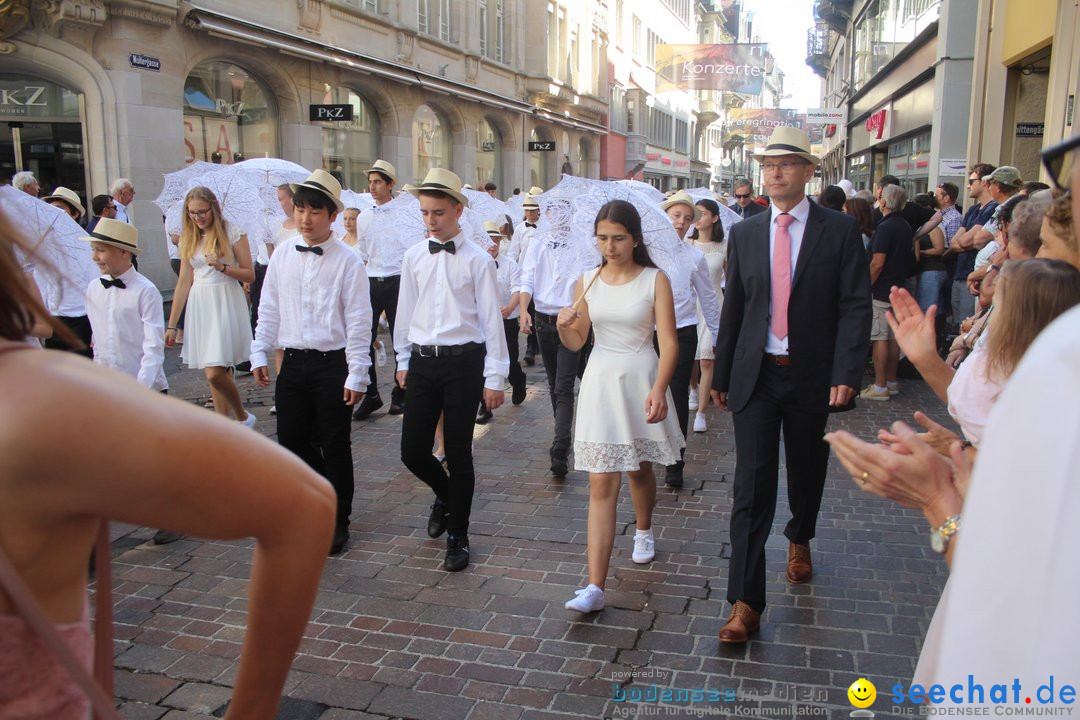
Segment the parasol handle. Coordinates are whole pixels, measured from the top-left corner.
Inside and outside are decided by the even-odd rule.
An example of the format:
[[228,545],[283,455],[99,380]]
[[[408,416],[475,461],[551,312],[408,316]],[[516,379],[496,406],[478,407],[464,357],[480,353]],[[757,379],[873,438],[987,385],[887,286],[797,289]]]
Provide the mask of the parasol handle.
[[600,268],[599,267],[593,277],[585,288],[581,296],[572,304],[571,308],[576,312],[582,301],[584,300],[587,293],[599,276],[600,272]]

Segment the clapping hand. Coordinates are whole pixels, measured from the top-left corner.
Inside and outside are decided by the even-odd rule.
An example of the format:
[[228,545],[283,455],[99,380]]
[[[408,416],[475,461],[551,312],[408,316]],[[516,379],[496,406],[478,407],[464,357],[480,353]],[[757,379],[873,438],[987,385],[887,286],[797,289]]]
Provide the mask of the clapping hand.
[[[915,421],[927,431],[916,435],[934,450],[944,457],[951,457],[951,447],[954,442],[961,442],[961,438],[954,432],[932,420],[921,411],[915,411],[914,416]],[[899,452],[906,452],[905,446],[899,443],[899,439],[892,431],[882,428],[878,433],[879,440]]]
[[932,305],[924,315],[916,301],[908,291],[894,286],[890,292],[890,303],[892,308],[886,315],[887,320],[900,347],[916,366],[920,363],[937,355],[935,317],[938,306]]

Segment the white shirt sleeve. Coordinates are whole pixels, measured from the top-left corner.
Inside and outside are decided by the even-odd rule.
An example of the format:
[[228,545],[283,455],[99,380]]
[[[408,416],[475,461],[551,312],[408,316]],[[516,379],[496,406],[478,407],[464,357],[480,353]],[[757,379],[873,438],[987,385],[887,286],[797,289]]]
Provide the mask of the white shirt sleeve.
[[360,262],[355,262],[355,268],[346,271],[342,292],[345,305],[344,311],[347,337],[346,348],[346,355],[349,371],[345,386],[349,390],[360,392],[364,391],[368,384],[369,378],[372,313],[370,301],[369,282],[364,265]]
[[278,273],[284,259],[284,253],[276,252],[271,256],[265,277],[259,307],[259,315],[255,335],[251,346],[250,363],[252,368],[266,367],[268,363],[267,356],[269,352],[278,346],[280,319],[278,284]]
[[519,291],[533,295],[537,261],[537,250],[539,246],[537,243],[530,243],[525,253],[521,268],[520,282]]
[[[485,388],[500,391],[504,389],[509,371],[509,357],[498,297],[495,262],[487,255],[477,261],[479,267],[475,267],[474,277],[477,313],[484,333],[486,349],[484,365]],[[399,296],[399,314],[402,301]]]
[[161,294],[148,288],[139,296],[139,309],[142,325],[143,337],[140,367],[136,380],[146,388],[155,389],[155,384],[161,374],[164,361],[164,318]]
[[409,332],[418,295],[418,291],[415,273],[413,269],[410,254],[406,252],[402,264],[397,309],[395,320],[394,345],[397,359],[398,370],[408,370],[412,349],[412,344],[409,340]]

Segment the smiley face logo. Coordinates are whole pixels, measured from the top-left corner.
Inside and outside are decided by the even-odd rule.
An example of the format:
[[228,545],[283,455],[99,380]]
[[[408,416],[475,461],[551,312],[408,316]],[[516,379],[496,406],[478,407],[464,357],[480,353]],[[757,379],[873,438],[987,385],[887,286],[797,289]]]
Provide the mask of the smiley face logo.
[[865,678],[860,678],[851,685],[848,690],[848,698],[852,705],[858,708],[866,708],[872,705],[876,698],[876,688],[870,681]]

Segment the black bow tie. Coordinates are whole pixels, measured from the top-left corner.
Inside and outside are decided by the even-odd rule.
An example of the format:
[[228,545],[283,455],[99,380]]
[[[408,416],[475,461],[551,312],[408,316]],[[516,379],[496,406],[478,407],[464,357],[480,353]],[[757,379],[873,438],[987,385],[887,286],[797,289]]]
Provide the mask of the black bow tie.
[[535,223],[525,222],[525,226],[528,227],[534,228],[534,230],[537,226]]
[[311,246],[298,244],[294,246],[298,252],[309,252],[313,253],[318,256],[322,256],[325,250],[320,246]]
[[441,243],[434,240],[429,240],[428,249],[429,249],[429,253],[434,254],[444,250],[448,253],[452,255],[456,253],[456,247],[454,241],[449,241],[445,243]]
[[111,280],[104,278],[99,278],[104,288],[109,289],[107,288],[116,287],[120,289],[126,289],[126,284],[120,279]]

